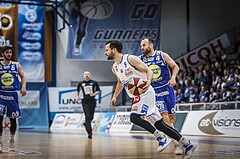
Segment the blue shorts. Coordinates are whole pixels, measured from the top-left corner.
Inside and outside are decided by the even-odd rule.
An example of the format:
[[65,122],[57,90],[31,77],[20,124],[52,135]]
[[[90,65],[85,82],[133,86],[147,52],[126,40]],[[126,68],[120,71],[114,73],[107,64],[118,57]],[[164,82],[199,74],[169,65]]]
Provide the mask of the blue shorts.
[[17,118],[21,116],[21,114],[18,102],[18,93],[15,91],[0,91],[0,115],[5,115],[10,118]]
[[158,108],[159,112],[167,112],[169,114],[175,114],[175,105],[176,105],[175,101],[174,90],[172,86],[168,85],[164,86],[160,88],[156,88],[155,90],[156,96],[156,105]]

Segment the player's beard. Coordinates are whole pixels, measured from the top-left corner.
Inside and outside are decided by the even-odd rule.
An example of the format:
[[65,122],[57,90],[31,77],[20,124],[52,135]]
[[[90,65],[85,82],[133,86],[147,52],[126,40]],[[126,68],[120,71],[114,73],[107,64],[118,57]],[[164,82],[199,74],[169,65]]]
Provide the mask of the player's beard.
[[110,60],[114,60],[115,55],[114,54],[112,51],[111,52],[108,56],[107,59]]
[[146,55],[150,54],[151,52],[151,50],[149,46],[145,51],[142,49],[142,53]]
[[11,55],[7,55],[6,57],[5,53],[3,56],[5,60],[10,61],[11,61],[12,56]]

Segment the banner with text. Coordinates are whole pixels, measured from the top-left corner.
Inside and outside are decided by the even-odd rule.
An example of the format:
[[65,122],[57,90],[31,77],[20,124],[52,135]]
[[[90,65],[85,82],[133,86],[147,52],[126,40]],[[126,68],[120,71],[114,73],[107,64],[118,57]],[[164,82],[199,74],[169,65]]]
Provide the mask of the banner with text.
[[45,80],[45,75],[44,52],[44,8],[43,6],[31,5],[18,5],[18,60],[22,67],[28,82],[44,82]]
[[[49,87],[48,89],[50,98],[49,99],[50,114],[52,112],[77,112],[75,111],[82,108],[81,100],[77,101],[76,98],[77,89],[73,87]],[[101,91],[100,92],[98,96],[96,96],[97,103],[97,107],[102,108],[106,108],[110,107],[110,102],[112,94],[113,88],[113,86],[100,86]],[[81,93],[80,96],[82,96]]]
[[221,110],[219,111],[191,111],[189,112],[182,128],[181,131],[182,134],[191,135],[197,135],[216,136],[223,136],[236,137],[240,137],[240,115],[239,117],[240,110]]
[[231,44],[227,34],[224,34],[220,36],[205,44],[183,55],[175,59],[176,62],[180,68],[180,69],[185,70],[188,68],[186,67],[191,67],[196,66],[209,59],[215,54],[222,51]]
[[160,34],[161,6],[159,0],[123,0],[119,1],[113,0],[106,0],[102,1],[94,0],[86,1],[83,3],[71,1],[69,3],[69,8],[72,15],[71,19],[73,26],[69,30],[69,34],[67,54],[67,58],[71,59],[90,60],[107,60],[104,54],[105,50],[105,45],[106,41],[111,40],[119,40],[123,42],[124,47],[123,53],[126,53],[138,55],[141,53],[140,44],[141,39],[146,36],[150,37],[154,40],[156,44],[160,44]]

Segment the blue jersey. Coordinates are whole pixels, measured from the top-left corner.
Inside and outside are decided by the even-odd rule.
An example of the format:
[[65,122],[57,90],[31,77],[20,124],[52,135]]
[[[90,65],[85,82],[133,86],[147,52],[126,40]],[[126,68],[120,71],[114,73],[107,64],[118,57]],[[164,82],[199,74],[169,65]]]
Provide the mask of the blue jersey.
[[140,55],[141,60],[153,71],[153,74],[152,85],[154,89],[162,86],[167,84],[171,77],[170,69],[169,68],[164,59],[162,55],[162,51],[155,51],[153,56],[149,56],[143,55],[145,54]]
[[17,62],[15,62],[11,61],[8,65],[4,65],[1,61],[0,64],[0,90],[7,91],[11,91],[18,90],[20,87],[20,81],[19,81]]
[[153,56],[147,56],[143,54],[139,56],[142,61],[153,71],[153,77],[151,85],[152,85],[155,91],[156,95],[156,105],[158,108],[160,113],[161,112],[168,112],[168,114],[175,114],[175,100],[173,87],[171,87],[168,83],[171,77],[171,75],[170,70],[168,65],[165,61],[162,54],[162,51],[155,51]]

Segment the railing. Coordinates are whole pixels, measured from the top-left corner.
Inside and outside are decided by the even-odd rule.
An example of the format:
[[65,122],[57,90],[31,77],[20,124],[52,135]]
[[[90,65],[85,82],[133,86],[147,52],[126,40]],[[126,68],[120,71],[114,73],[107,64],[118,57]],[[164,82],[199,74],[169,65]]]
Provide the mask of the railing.
[[[240,109],[240,102],[234,101],[232,102],[224,102],[206,103],[193,103],[177,104],[176,107],[176,111],[192,111],[209,110],[218,110],[235,109]],[[131,110],[131,106],[129,105],[125,105],[127,106],[120,106],[104,108],[98,107],[96,108],[96,112],[130,112]],[[74,112],[78,112],[82,113],[83,112],[82,108],[79,109]]]

